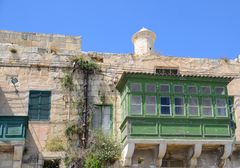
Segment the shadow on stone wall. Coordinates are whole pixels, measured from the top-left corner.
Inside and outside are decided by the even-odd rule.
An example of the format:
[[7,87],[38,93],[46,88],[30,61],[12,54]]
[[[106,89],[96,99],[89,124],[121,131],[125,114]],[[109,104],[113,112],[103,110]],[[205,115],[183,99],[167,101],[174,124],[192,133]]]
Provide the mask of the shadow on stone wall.
[[4,92],[3,92],[1,88],[0,89],[0,108],[1,106],[0,111],[0,115],[13,115],[13,112],[8,102],[9,101],[6,97]]
[[[25,144],[25,146],[23,154],[23,158],[22,163],[23,163],[23,167],[30,168],[30,167],[33,168],[37,167],[38,165],[39,160],[41,160],[41,156],[36,143],[34,139],[32,134],[28,128],[27,133]],[[29,125],[30,127],[30,124]]]

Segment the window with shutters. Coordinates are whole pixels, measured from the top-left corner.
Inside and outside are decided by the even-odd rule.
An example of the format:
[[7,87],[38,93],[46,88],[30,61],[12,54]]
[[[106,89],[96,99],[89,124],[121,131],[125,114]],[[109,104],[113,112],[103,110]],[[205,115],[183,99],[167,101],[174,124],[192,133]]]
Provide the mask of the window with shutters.
[[34,120],[38,121],[45,120],[49,120],[50,116],[51,102],[51,91],[30,91],[29,96],[29,109],[28,113],[29,117],[30,120]]
[[110,134],[112,129],[112,106],[110,105],[96,105],[94,110],[93,115],[92,123],[93,129],[97,130],[101,130],[102,132],[106,134]]

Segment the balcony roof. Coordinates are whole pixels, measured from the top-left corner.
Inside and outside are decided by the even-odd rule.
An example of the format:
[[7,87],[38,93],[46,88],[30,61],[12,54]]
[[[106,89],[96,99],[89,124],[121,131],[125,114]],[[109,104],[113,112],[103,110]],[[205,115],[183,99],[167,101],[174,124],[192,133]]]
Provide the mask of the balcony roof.
[[218,75],[202,74],[179,74],[181,73],[175,74],[164,74],[145,72],[123,72],[123,73],[116,86],[116,88],[120,91],[127,81],[127,79],[162,79],[169,80],[173,79],[183,81],[194,81],[216,82],[223,82],[227,84],[235,78],[231,76],[227,76],[221,75],[223,76]]

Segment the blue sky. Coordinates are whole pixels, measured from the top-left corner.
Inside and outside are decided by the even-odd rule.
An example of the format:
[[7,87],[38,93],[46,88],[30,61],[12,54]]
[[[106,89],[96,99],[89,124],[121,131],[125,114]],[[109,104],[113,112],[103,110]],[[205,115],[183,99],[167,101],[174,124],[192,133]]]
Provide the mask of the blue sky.
[[163,55],[186,57],[222,58],[226,58],[234,59],[240,52],[240,0],[117,0],[21,0],[0,0],[0,29],[24,32],[31,32],[48,33],[72,35],[78,35],[82,36],[82,50],[87,51],[109,52],[120,53],[133,53],[133,47],[131,40],[132,35],[141,28],[145,27],[150,29],[156,33],[157,37],[155,45],[155,49]]

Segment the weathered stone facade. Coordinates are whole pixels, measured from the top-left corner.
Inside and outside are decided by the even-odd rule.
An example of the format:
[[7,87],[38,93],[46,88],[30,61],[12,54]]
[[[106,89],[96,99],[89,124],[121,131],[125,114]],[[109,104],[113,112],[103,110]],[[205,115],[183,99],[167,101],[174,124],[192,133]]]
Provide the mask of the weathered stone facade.
[[[64,139],[63,132],[66,122],[75,119],[75,114],[70,113],[69,105],[64,96],[64,92],[61,85],[61,79],[64,74],[64,70],[72,66],[68,60],[69,56],[80,55],[93,58],[99,58],[103,61],[96,62],[101,66],[102,71],[101,73],[91,77],[89,90],[90,96],[90,101],[94,104],[101,104],[99,92],[106,95],[105,103],[113,105],[113,136],[120,140],[121,133],[119,128],[121,124],[121,98],[119,93],[116,89],[116,85],[123,72],[145,72],[154,73],[157,67],[166,67],[177,68],[182,75],[198,75],[229,76],[234,78],[228,86],[228,94],[234,97],[234,104],[236,123],[237,127],[235,133],[236,137],[231,141],[218,143],[218,140],[209,142],[209,146],[201,145],[202,141],[176,142],[170,140],[171,143],[164,143],[160,145],[156,143],[151,143],[146,139],[145,144],[124,144],[123,149],[123,156],[122,160],[127,159],[130,161],[133,167],[149,167],[159,165],[167,150],[178,158],[185,160],[184,166],[188,166],[187,162],[191,162],[198,167],[218,167],[221,163],[225,167],[240,167],[239,154],[240,146],[240,109],[239,105],[240,81],[240,66],[239,62],[233,60],[217,59],[184,58],[160,55],[154,52],[154,45],[155,35],[147,29],[142,29],[139,33],[134,35],[135,50],[135,54],[123,54],[105,53],[85,52],[81,51],[81,38],[58,35],[48,35],[32,33],[21,33],[5,31],[0,31],[0,116],[28,116],[29,90],[51,91],[51,108],[49,121],[29,121],[26,140],[24,141],[0,141],[0,168],[12,167],[16,168],[23,167],[29,168],[35,166],[42,167],[44,160],[61,158],[65,155],[61,152],[49,152],[46,147],[46,144],[49,139],[56,137]],[[144,164],[139,165],[138,160],[139,156],[145,158]],[[12,84],[11,80],[13,77],[19,79],[15,86]],[[191,149],[193,153],[189,158],[188,153]],[[143,38],[147,35],[147,39]]]

